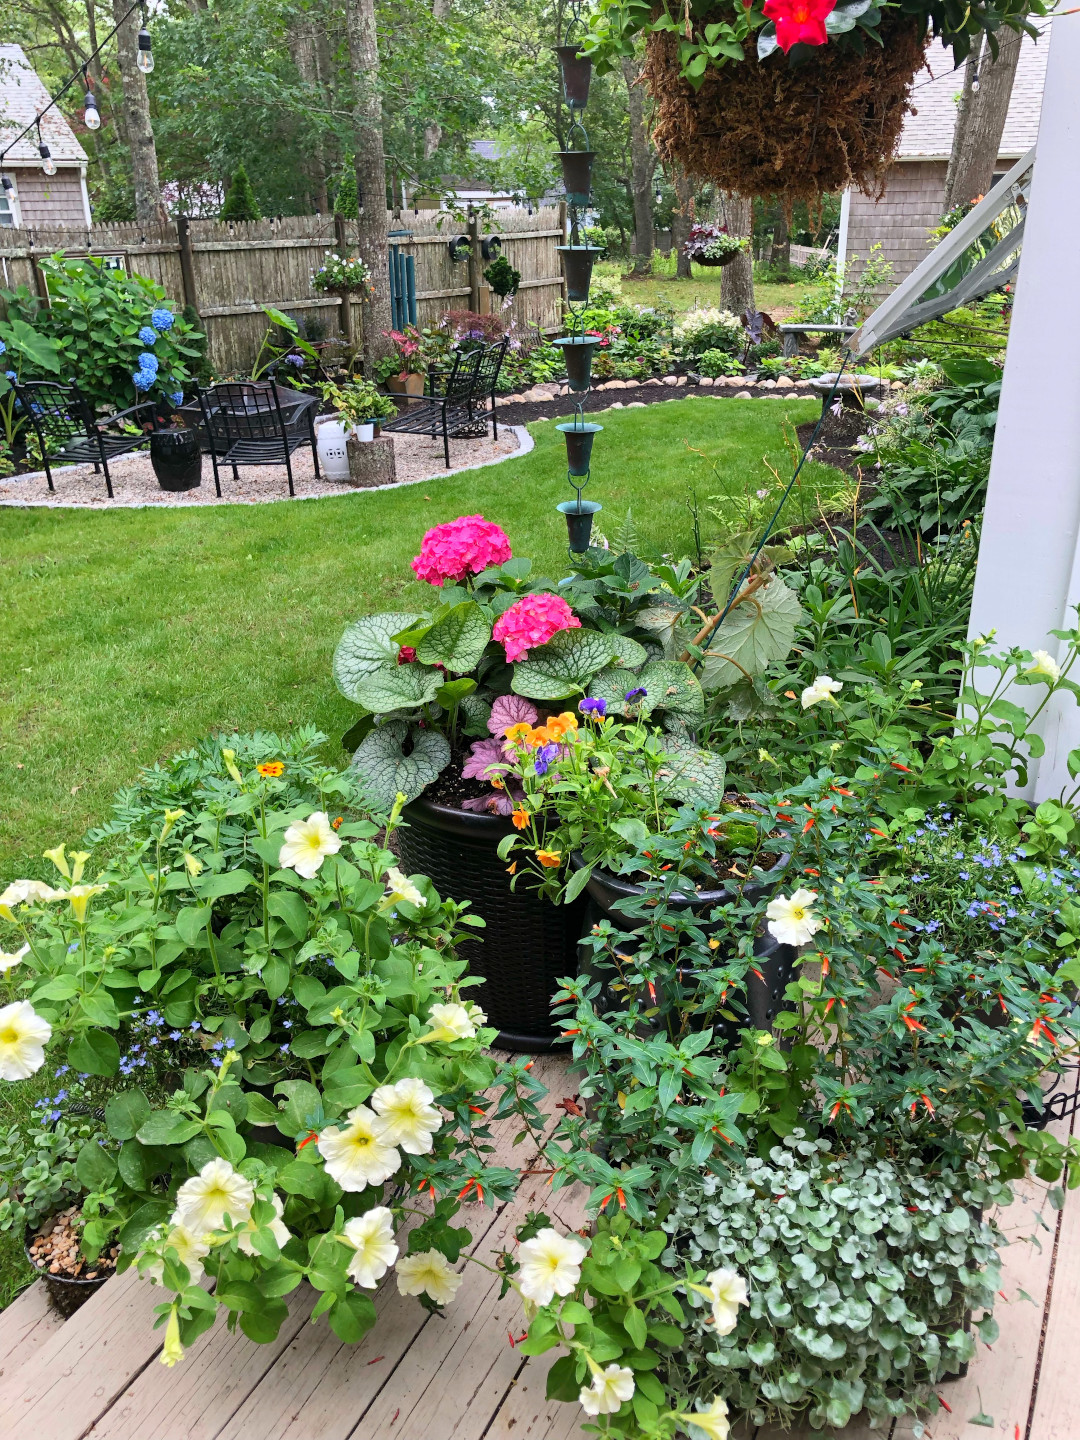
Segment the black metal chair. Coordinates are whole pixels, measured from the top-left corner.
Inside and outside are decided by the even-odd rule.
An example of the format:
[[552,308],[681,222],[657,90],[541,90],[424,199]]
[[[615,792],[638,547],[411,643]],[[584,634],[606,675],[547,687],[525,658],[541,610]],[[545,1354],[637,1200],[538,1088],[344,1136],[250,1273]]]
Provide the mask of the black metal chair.
[[467,432],[470,425],[475,424],[471,408],[477,392],[478,375],[485,351],[477,350],[459,354],[451,371],[447,374],[441,395],[416,397],[393,419],[382,424],[383,432],[425,435],[435,438],[442,433],[446,468],[450,468],[449,439]]
[[484,349],[478,370],[476,390],[470,404],[470,416],[483,427],[478,431],[482,436],[486,431],[486,421],[490,417],[493,428],[493,439],[498,439],[496,411],[496,386],[509,344],[509,338],[505,336],[502,340]]
[[[92,463],[95,473],[103,472],[108,498],[114,498],[108,462],[145,445],[154,427],[155,402],[147,400],[125,410],[97,417],[91,402],[73,379],[66,384],[53,381],[13,381],[17,403],[32,425],[41,450],[49,491],[55,491],[51,469],[54,463],[79,464]],[[119,426],[115,433],[109,433],[111,428]]]
[[207,388],[195,387],[213,467],[216,492],[221,497],[220,467],[229,466],[237,480],[239,466],[286,466],[290,496],[295,495],[291,457],[299,449],[310,443],[316,478],[320,477],[314,423],[315,400],[304,407],[307,422],[305,435],[297,415],[283,411],[277,386],[260,382],[226,382]]

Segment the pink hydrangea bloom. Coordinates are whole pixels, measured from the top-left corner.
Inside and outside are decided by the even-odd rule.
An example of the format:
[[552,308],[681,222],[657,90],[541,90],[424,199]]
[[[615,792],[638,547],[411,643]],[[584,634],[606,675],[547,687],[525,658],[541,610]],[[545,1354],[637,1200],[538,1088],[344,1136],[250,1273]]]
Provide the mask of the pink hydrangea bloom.
[[412,560],[412,567],[418,578],[440,587],[448,581],[459,582],[470,574],[477,574],[489,567],[503,564],[512,557],[510,542],[504,531],[496,524],[485,521],[482,515],[461,517],[430,529],[423,538],[420,554]]
[[568,603],[560,596],[549,593],[536,593],[524,597],[512,605],[496,622],[493,631],[493,638],[504,645],[507,662],[512,662],[526,657],[531,649],[543,645],[557,632],[572,628],[580,628],[581,622],[573,613]]

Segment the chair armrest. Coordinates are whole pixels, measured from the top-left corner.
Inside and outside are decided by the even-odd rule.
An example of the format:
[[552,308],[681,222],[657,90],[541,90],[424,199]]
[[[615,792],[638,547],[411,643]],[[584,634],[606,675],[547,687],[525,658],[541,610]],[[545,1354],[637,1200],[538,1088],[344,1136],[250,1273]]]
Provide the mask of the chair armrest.
[[123,410],[94,421],[95,428],[100,430],[105,429],[119,421],[126,422],[133,419],[141,426],[148,420],[153,423],[154,401],[145,401]]

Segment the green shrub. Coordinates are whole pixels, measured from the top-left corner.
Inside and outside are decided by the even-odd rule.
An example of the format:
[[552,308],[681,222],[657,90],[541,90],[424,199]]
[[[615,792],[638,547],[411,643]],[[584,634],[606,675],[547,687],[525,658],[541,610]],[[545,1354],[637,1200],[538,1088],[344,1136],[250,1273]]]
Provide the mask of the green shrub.
[[733,357],[729,351],[717,349],[709,349],[700,357],[697,367],[701,374],[711,378],[723,375],[727,375],[742,369],[741,363]]
[[259,221],[262,216],[253,188],[242,163],[234,172],[218,218],[224,222]]

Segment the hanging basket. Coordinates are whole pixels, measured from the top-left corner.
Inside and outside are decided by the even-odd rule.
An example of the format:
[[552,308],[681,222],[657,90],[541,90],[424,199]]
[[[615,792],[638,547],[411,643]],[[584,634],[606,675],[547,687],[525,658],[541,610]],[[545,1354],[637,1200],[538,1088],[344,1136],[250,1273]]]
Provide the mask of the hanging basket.
[[714,268],[729,265],[739,254],[746,253],[743,251],[733,251],[722,257],[710,257],[694,254],[689,256],[690,260],[695,264],[705,267]]
[[830,41],[793,66],[780,50],[759,62],[754,41],[747,42],[744,61],[708,69],[697,92],[679,74],[678,37],[668,32],[652,33],[648,39],[644,75],[657,105],[653,138],[662,160],[684,166],[688,173],[745,196],[778,195],[790,203],[853,187],[879,194],[885,169],[894,155],[905,116],[914,108],[909,101],[913,78],[924,65],[928,35],[922,19],[885,10],[880,23],[881,45],[867,44],[863,54]]

